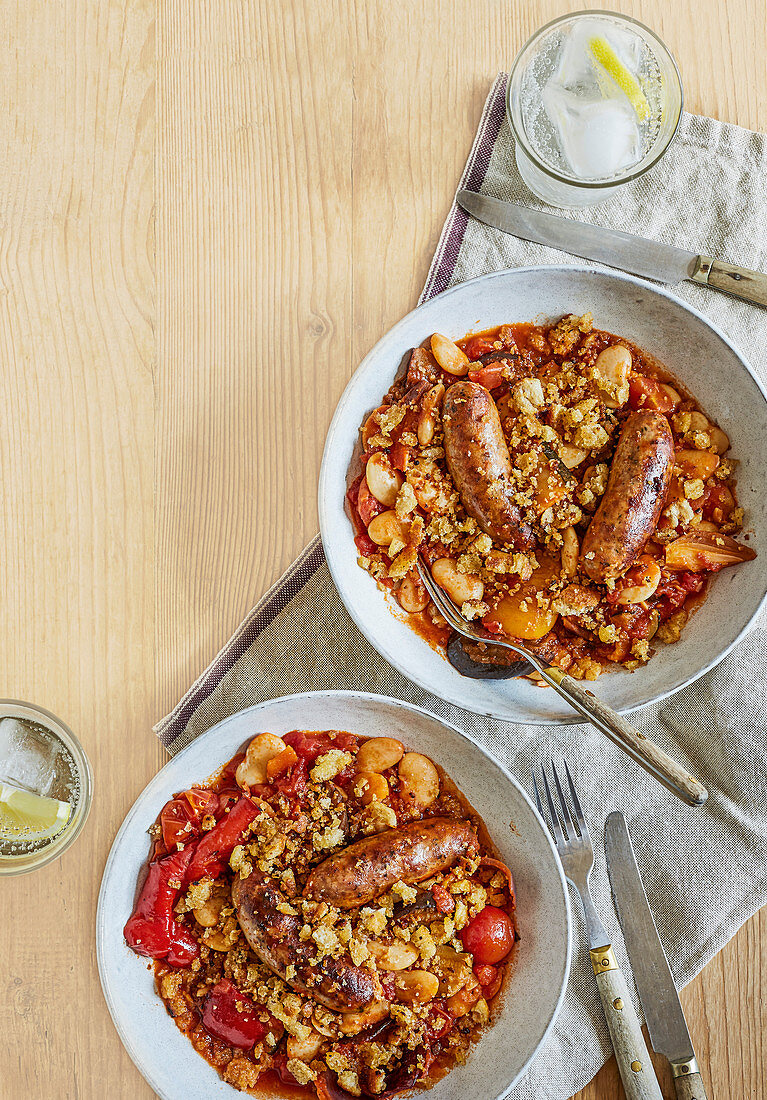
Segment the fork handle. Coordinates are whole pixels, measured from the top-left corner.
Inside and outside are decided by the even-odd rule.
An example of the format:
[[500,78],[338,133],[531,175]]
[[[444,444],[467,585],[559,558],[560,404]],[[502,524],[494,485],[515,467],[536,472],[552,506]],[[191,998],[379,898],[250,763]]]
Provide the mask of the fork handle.
[[540,666],[535,662],[540,674],[570,705],[682,800],[693,806],[702,806],[706,801],[709,794],[703,785],[651,740],[577,681],[553,666],[548,667]]
[[591,961],[617,1061],[627,1100],[664,1100],[662,1095],[637,1014],[634,1008],[625,978],[618,967],[611,945],[590,950]]

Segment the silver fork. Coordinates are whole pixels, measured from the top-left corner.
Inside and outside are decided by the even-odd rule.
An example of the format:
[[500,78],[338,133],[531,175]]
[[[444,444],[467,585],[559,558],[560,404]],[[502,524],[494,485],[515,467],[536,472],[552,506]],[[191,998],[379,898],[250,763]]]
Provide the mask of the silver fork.
[[417,565],[419,575],[429,595],[450,626],[465,638],[510,650],[531,664],[540,676],[580,714],[682,800],[693,806],[703,805],[709,796],[706,788],[677,762],[630,723],[577,681],[519,643],[499,638],[465,619],[448,595],[439,587],[422,561],[418,558]]
[[[563,761],[571,797],[575,820],[572,815],[553,761],[550,766],[559,797],[560,809],[558,813],[544,767],[541,773],[551,821],[551,830],[566,878],[580,895],[583,906],[591,961],[623,1084],[628,1100],[663,1100],[662,1095],[625,979],[617,964],[609,938],[594,905],[589,886],[589,878],[594,862],[593,848],[583,813],[567,763]],[[546,820],[534,772],[533,783],[538,810],[542,818]]]

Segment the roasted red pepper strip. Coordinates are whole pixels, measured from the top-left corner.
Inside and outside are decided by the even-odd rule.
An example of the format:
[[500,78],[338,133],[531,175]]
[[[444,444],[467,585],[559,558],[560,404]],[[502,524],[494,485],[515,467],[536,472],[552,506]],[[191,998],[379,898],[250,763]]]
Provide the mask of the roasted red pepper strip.
[[211,831],[203,835],[196,847],[187,871],[186,882],[194,882],[204,877],[217,878],[222,872],[244,831],[259,813],[259,809],[247,796],[243,796],[215,826]]
[[146,880],[133,913],[124,927],[124,936],[127,943],[136,953],[157,959],[166,958],[171,965],[181,967],[188,965],[199,953],[199,947],[192,934],[175,919],[174,906],[181,891],[183,882],[194,851],[193,846],[189,846],[151,864]]
[[268,1027],[257,1017],[257,1009],[254,1003],[237,989],[231,981],[223,978],[211,991],[204,1002],[202,1016],[203,1026],[210,1035],[232,1047],[245,1050],[251,1048],[265,1036]]

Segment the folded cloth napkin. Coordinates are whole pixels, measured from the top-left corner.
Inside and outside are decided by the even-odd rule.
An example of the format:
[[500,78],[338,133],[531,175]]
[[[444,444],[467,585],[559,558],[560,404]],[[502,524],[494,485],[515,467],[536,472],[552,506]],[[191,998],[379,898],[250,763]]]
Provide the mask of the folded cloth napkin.
[[[260,701],[307,689],[360,688],[409,700],[447,719],[486,747],[529,788],[532,766],[566,753],[597,841],[592,891],[623,968],[629,967],[612,903],[598,824],[615,807],[626,814],[650,903],[678,987],[688,982],[767,899],[767,728],[764,711],[767,635],[764,615],[751,635],[709,674],[671,698],[633,715],[634,721],[711,788],[707,806],[694,812],[686,808],[590,727],[545,727],[499,722],[466,713],[415,687],[375,653],[348,616],[332,583],[318,536],[250,614],[204,673],[155,731],[172,754],[224,717]],[[764,269],[767,265],[764,213],[767,208],[767,137],[713,120],[685,114],[678,139],[656,170],[594,210],[580,211],[577,216]],[[566,1000],[555,1026],[523,1081],[509,1094],[516,1100],[564,1100],[585,1085],[612,1052],[589,961],[579,903],[574,910],[574,962]],[[454,284],[488,271],[530,264],[583,262],[565,254],[506,236],[470,220],[454,204],[449,213],[422,297],[426,299]],[[515,172],[512,137],[504,116],[505,73],[493,84],[460,186],[538,206]],[[675,292],[705,312],[740,345],[748,347],[755,370],[767,382],[767,311],[685,282]]]

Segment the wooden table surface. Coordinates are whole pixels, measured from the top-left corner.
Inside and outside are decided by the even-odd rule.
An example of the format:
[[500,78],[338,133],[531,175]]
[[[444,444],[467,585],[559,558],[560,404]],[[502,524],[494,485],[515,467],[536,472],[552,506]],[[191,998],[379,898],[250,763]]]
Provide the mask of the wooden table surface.
[[[95,797],[88,826],[71,852],[37,874],[3,881],[0,945],[1,1100],[143,1100],[153,1095],[119,1043],[99,988],[94,951],[95,904],[103,863],[123,814],[166,757],[151,730],[317,528],[315,489],[325,430],[344,384],[365,352],[417,300],[490,83],[536,27],[576,4],[541,0],[215,0],[7,0],[0,8],[0,385],[2,389],[2,695],[39,702],[62,717],[80,736],[95,768]],[[612,6],[648,22],[670,46],[681,67],[688,109],[754,128],[767,128],[767,17],[764,1],[625,0]],[[682,995],[711,1099],[763,1096],[767,1059],[762,1000],[767,990],[767,913],[751,920]],[[607,1100],[622,1094],[611,1063],[579,1097]]]

